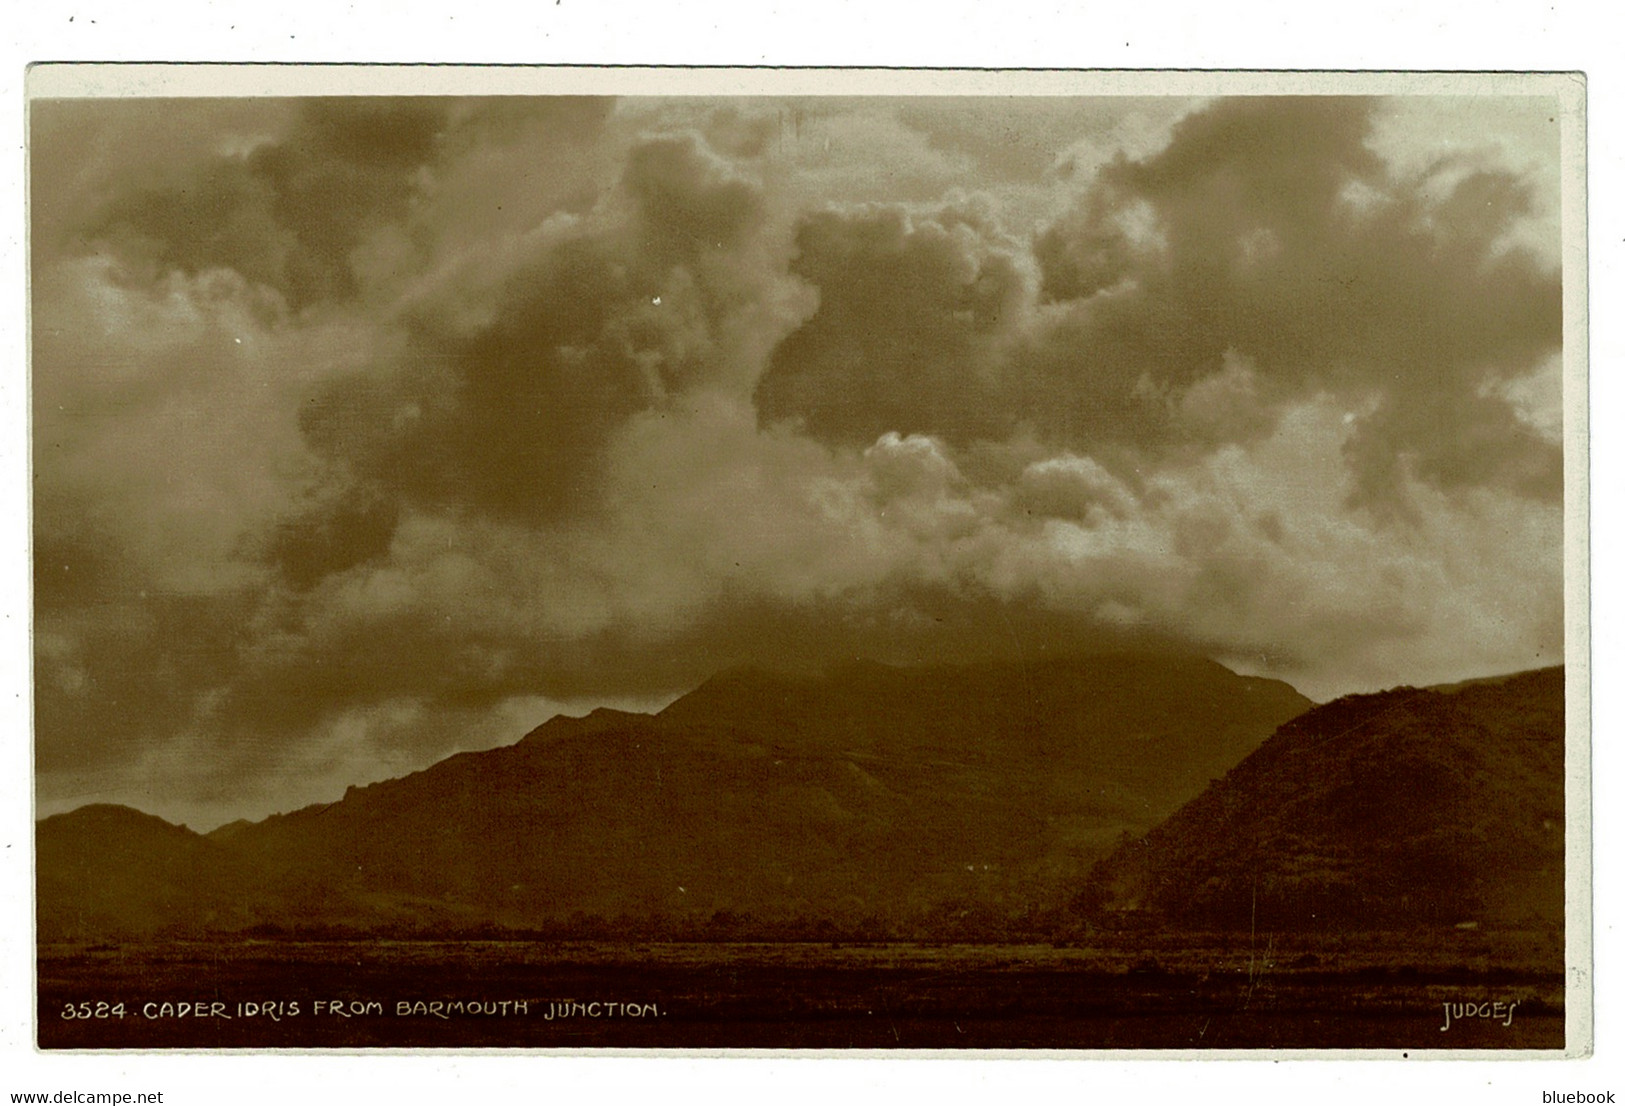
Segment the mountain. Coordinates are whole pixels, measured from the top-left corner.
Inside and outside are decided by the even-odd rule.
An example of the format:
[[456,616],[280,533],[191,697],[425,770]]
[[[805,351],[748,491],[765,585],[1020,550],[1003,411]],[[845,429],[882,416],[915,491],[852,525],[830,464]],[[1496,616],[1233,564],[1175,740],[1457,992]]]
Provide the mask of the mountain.
[[[533,927],[621,918],[661,924],[850,926],[861,921],[911,919],[928,926],[974,915],[1002,919],[1063,902],[1121,834],[1145,832],[1310,703],[1284,683],[1240,676],[1210,661],[1178,657],[1109,656],[1036,662],[907,669],[862,662],[816,677],[746,670],[719,675],[655,716],[600,710],[584,718],[555,718],[512,746],[452,757],[412,776],[351,790],[338,802],[222,828],[204,837],[160,823],[129,839],[130,871],[140,873],[152,909],[71,907],[83,918],[120,918],[125,929],[183,918],[224,928],[241,924],[439,931],[482,925]],[[74,901],[100,900],[103,886],[84,858],[95,854],[102,828],[82,811],[40,823],[41,933]]]
[[37,915],[39,933],[59,939],[91,939],[246,927],[281,902],[257,879],[244,861],[195,832],[123,806],[96,804],[41,820],[36,831]]
[[1077,905],[1098,920],[1157,922],[1188,928],[1326,929],[1407,928],[1428,925],[1510,925],[1561,930],[1564,907],[1564,671],[1554,668],[1431,689],[1408,688],[1342,698],[1296,717],[1200,795],[1148,834],[1126,842],[1094,869]]

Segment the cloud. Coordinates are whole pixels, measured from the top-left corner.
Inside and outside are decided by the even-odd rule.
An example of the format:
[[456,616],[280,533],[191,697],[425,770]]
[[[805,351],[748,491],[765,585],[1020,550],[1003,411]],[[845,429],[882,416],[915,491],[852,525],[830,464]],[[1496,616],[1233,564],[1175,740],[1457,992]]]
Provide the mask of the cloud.
[[199,594],[231,589],[253,568],[236,560],[235,548],[251,530],[275,517],[313,468],[296,420],[304,383],[344,357],[353,336],[343,327],[294,330],[267,320],[255,289],[230,270],[215,270],[193,277],[177,273],[150,287],[126,285],[104,259],[68,260],[35,278],[33,426],[36,562],[39,586],[47,590],[83,568],[51,554],[52,542],[65,541],[111,571],[119,565],[154,589]]
[[352,297],[359,291],[349,257],[376,225],[400,218],[411,198],[416,174],[432,159],[445,121],[445,105],[432,100],[377,100],[359,98],[302,101],[277,134],[228,151],[159,183],[125,192],[111,199],[83,232],[87,238],[107,240],[126,260],[155,275],[174,270],[189,274],[226,267],[257,283],[277,290],[294,310],[322,301]]
[[1374,101],[1330,98],[1219,101],[1182,119],[1160,151],[1106,162],[1075,207],[1035,236],[1030,254],[1013,246],[992,206],[838,208],[805,216],[797,230],[794,272],[819,290],[819,309],[778,347],[757,394],[764,419],[796,419],[825,441],[855,443],[891,430],[942,434],[958,444],[1003,439],[1024,425],[1050,445],[1079,449],[1129,449],[1154,457],[1187,444],[1242,440],[1268,430],[1286,404],[1332,390],[1363,409],[1349,455],[1362,475],[1353,494],[1360,503],[1391,507],[1400,489],[1398,463],[1431,485],[1457,490],[1488,483],[1551,499],[1561,483],[1557,452],[1541,437],[1518,433],[1520,414],[1499,389],[1542,368],[1561,337],[1557,271],[1510,233],[1531,213],[1536,186],[1512,170],[1479,164],[1455,173],[1456,157],[1397,173],[1372,149]]
[[[1355,498],[1368,504],[1392,500],[1402,486],[1393,467],[1403,460],[1430,485],[1456,490],[1490,483],[1550,499],[1561,489],[1559,455],[1541,439],[1517,433],[1519,414],[1492,389],[1540,369],[1561,341],[1560,283],[1556,269],[1505,236],[1531,209],[1532,185],[1506,169],[1479,168],[1437,188],[1438,162],[1399,176],[1371,149],[1373,102],[1317,98],[1225,101],[1182,120],[1167,147],[1151,157],[1110,163],[1087,202],[1039,236],[1045,294],[1066,313],[1035,345],[1036,395],[1060,403],[1068,380],[1084,377],[1099,382],[1090,398],[1101,407],[1130,414],[1128,425],[1141,441],[1160,429],[1139,398],[1148,392],[1184,401],[1221,371],[1227,357],[1244,356],[1261,388],[1258,412],[1266,415],[1286,396],[1304,398],[1326,389],[1368,404],[1349,452],[1360,474]],[[1088,433],[1110,434],[1102,419],[1093,419]]]
[[587,506],[598,493],[603,444],[629,417],[728,378],[742,353],[771,338],[788,282],[763,272],[750,235],[762,221],[760,186],[731,171],[692,136],[650,138],[631,147],[619,186],[583,215],[552,211],[500,257],[459,258],[412,290],[399,312],[401,342],[379,361],[332,383],[306,407],[302,427],[314,448],[351,468],[363,480],[420,505],[458,505],[497,516],[538,518]]
[[989,208],[970,199],[919,213],[897,205],[830,210],[806,216],[797,229],[793,272],[819,290],[818,309],[777,347],[755,394],[763,421],[794,420],[822,439],[850,444],[873,441],[885,432],[945,434],[958,441],[1008,436],[1017,418],[999,382],[1005,346],[1019,324],[1031,282],[1009,241],[1001,239]]
[[36,106],[33,288],[37,746],[42,804],[110,798],[205,822],[338,796],[343,788],[516,736],[553,710],[664,702],[720,669],[746,662],[813,668],[865,656],[906,664],[1140,646],[1201,652],[1320,694],[1553,663],[1561,653],[1560,372],[1550,210],[1553,170],[1530,105],[1486,112],[1334,99],[1165,103],[1061,100],[1003,115],[990,104],[925,101],[431,101]]

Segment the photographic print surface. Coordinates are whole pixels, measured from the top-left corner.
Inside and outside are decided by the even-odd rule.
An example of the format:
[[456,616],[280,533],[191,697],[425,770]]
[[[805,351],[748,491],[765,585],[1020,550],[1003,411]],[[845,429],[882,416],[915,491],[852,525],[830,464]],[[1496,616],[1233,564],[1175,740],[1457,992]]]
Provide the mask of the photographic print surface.
[[525,94],[361,94],[68,89],[45,68],[29,103],[38,1023],[41,1048],[1233,1049],[1557,1050],[1586,1047],[1573,1033],[1577,829],[1574,594],[1584,384],[1575,335],[1578,93],[1560,78],[1297,80],[1051,75],[1036,93],[1012,75],[825,78],[829,95],[771,75],[550,74]]

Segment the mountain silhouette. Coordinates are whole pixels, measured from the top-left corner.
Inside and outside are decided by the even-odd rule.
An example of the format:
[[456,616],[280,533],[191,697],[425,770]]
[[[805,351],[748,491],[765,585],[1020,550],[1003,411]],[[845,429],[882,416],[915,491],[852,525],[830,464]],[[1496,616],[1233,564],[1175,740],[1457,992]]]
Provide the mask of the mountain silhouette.
[[193,831],[123,806],[95,804],[40,821],[36,832],[37,922],[41,937],[84,940],[240,928],[256,923],[266,912],[282,909],[285,900],[257,879],[248,862]]
[[1321,929],[1499,925],[1561,930],[1564,907],[1564,669],[1552,668],[1432,689],[1405,688],[1338,699],[1295,718],[1194,800],[1149,833],[1126,841],[1093,871],[1076,906],[1097,920],[1139,919],[1189,928]]
[[1089,869],[1124,832],[1144,832],[1259,744],[1277,725],[1311,705],[1285,683],[1241,676],[1203,658],[1116,656],[910,669],[860,662],[817,676],[742,670],[721,674],[654,716],[600,709],[584,718],[556,717],[512,746],[456,755],[407,777],[349,790],[342,800],[199,835],[127,809],[85,808],[40,823],[39,884],[41,936],[253,928],[445,931],[481,926],[532,927],[605,919],[739,924],[750,919],[849,928],[854,921],[943,918],[976,910],[998,918],[1065,903]]

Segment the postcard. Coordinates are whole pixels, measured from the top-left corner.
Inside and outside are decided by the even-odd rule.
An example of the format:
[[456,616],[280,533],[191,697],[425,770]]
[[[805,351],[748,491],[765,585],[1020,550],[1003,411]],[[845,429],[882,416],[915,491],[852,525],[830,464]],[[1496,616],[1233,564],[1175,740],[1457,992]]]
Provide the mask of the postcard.
[[37,1039],[41,1050],[360,1049],[1189,1055],[1582,1056],[1591,1050],[1584,82],[1578,75],[39,65],[28,77]]

